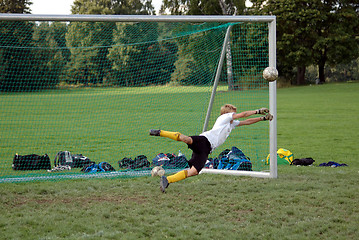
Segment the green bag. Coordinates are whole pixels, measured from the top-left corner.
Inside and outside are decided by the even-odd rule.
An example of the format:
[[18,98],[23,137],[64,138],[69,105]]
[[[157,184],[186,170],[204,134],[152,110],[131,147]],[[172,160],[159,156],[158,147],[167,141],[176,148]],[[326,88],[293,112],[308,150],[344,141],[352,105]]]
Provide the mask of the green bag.
[[[280,165],[290,165],[292,162],[294,158],[294,154],[290,151],[286,149],[282,148],[279,148],[277,152],[277,164]],[[269,153],[266,160],[266,165],[269,165],[269,161],[270,155]]]

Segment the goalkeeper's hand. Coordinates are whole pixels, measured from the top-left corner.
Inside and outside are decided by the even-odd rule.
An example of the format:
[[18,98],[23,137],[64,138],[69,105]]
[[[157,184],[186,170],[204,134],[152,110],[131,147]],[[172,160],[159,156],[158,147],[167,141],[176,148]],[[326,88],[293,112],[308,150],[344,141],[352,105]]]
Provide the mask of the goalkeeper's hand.
[[273,116],[269,113],[264,116],[260,118],[262,119],[260,120],[264,121],[269,120],[270,122],[273,118]]
[[263,114],[269,113],[269,109],[265,108],[261,108],[257,110],[256,109],[256,114],[260,114],[265,115]]

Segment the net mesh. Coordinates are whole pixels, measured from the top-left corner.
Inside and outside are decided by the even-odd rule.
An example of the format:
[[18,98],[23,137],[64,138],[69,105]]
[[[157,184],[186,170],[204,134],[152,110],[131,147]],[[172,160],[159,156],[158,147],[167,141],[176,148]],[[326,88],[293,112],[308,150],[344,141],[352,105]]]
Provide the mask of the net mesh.
[[[161,153],[178,155],[179,149],[189,160],[191,152],[186,145],[169,139],[149,136],[149,129],[161,129],[180,132],[186,135],[197,135],[201,133],[227,28],[231,25],[230,43],[226,60],[223,66],[208,127],[212,127],[222,105],[228,102],[236,105],[239,111],[251,110],[268,106],[268,84],[261,76],[262,71],[268,64],[268,23],[251,22],[241,23],[190,23],[136,22],[119,23],[105,22],[45,22],[1,21],[0,26],[0,127],[1,131],[0,162],[0,181],[10,181],[44,179],[61,179],[102,176],[129,177],[149,175],[153,164],[151,160]],[[49,156],[53,170],[55,166],[53,160],[59,151],[68,151],[72,154],[82,154],[95,163],[107,162],[115,168],[116,172],[85,173],[76,168],[54,171],[41,170],[13,170],[14,154],[24,155],[33,154]],[[267,123],[259,123],[254,125],[237,128],[222,146],[215,150],[210,157],[215,158],[224,150],[236,145],[250,158],[255,172],[266,169],[263,160],[268,155],[269,127]],[[144,163],[134,159],[140,155],[146,156],[150,165]],[[124,158],[131,159],[132,165],[119,165]],[[168,169],[178,170],[187,166],[173,164]]]

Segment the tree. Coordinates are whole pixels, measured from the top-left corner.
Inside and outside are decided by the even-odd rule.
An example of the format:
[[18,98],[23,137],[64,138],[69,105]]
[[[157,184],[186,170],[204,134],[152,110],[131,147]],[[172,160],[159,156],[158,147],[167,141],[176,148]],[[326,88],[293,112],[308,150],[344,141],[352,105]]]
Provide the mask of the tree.
[[30,5],[32,5],[32,4],[31,0],[2,0],[0,3],[0,13],[30,13]]
[[[243,14],[245,7],[245,0],[210,0],[206,1],[194,0],[164,0],[160,12],[161,13],[169,12],[173,15],[224,15]],[[191,55],[192,51],[188,51],[187,43],[183,45],[179,44],[179,54],[183,55],[179,59],[180,62],[176,62],[176,70],[173,76],[175,78],[180,82],[195,83],[195,78],[191,79],[191,76],[195,76],[195,72],[205,70],[209,71],[210,67],[206,61],[206,59],[202,59],[197,55]],[[227,71],[228,85],[230,90],[233,89],[233,80],[231,58],[232,60],[230,46],[227,47]],[[205,72],[205,74],[201,75],[204,79],[197,79],[197,84],[206,83],[205,78],[210,79],[210,72]],[[197,43],[192,43],[191,47],[195,48],[198,46],[205,46],[205,43],[195,42]],[[194,69],[195,65],[201,66],[200,68]],[[205,37],[202,41],[206,41]]]
[[319,79],[321,83],[325,83],[325,64],[336,65],[342,63],[349,63],[359,56],[359,49],[358,45],[359,41],[355,38],[359,35],[359,13],[358,15],[359,8],[359,3],[354,4],[355,1],[349,0],[333,1],[323,1],[323,8],[327,18],[326,21],[319,22],[316,29],[315,34],[317,41],[315,41],[313,48],[313,58],[314,62],[318,67]]
[[164,41],[158,42],[159,32],[158,23],[152,22],[149,23],[143,22],[137,23],[118,23],[115,31],[114,32],[114,40],[115,46],[110,49],[108,57],[113,63],[113,67],[116,77],[113,78],[119,80],[112,83],[127,86],[143,86],[151,84],[164,84],[169,82],[174,68],[174,63],[176,59],[177,45],[171,41]]
[[67,60],[69,53],[67,48],[64,48],[65,44],[65,35],[67,28],[66,24],[58,22],[51,23],[45,22],[41,22],[40,24],[34,26],[33,40],[33,44],[34,48],[32,48],[33,54],[34,68],[36,76],[37,79],[41,79],[42,84],[41,84],[44,88],[56,86],[60,81],[60,77]]
[[245,6],[245,0],[209,0],[205,1],[195,0],[164,0],[159,13],[164,13],[168,11],[173,15],[232,15],[236,12],[240,14],[244,12]]
[[[176,42],[178,46],[178,59],[175,64],[176,66],[174,73],[172,75],[172,81],[181,83],[183,85],[207,85],[213,78],[218,63],[213,60],[219,58],[223,43],[224,33],[223,29],[216,29],[211,27],[219,26],[216,24],[201,24],[193,27],[186,25],[182,26],[178,31],[182,31],[177,34],[180,35],[187,32],[186,37],[177,37]],[[190,27],[189,29],[184,27]]]
[[357,4],[353,4],[354,0],[280,0],[252,0],[253,6],[250,13],[257,14],[268,14],[277,16],[277,45],[278,67],[282,76],[291,77],[292,68],[296,67],[297,74],[295,83],[299,85],[305,83],[305,75],[306,67],[313,64],[317,64],[319,68],[319,77],[321,82],[325,82],[324,69],[325,63],[338,63],[355,59],[358,55],[358,45],[355,39],[355,29],[358,29],[358,9]]
[[117,15],[144,15],[155,14],[154,9],[152,5],[152,0],[75,0],[72,7],[72,14],[96,14]]
[[[103,83],[104,79],[110,74],[111,68],[111,63],[108,57],[109,50],[113,44],[113,32],[116,27],[115,23],[107,22],[87,23],[89,22],[77,22],[70,24],[68,33],[66,36],[68,46],[71,52],[71,60],[68,65],[68,81],[78,83]],[[72,14],[104,14],[109,15],[132,14],[154,14],[154,9],[149,0],[75,0],[72,7]]]
[[312,63],[311,56],[311,49],[315,40],[314,34],[313,34],[317,19],[322,18],[318,7],[314,4],[318,1],[309,1],[287,0],[279,0],[277,1],[269,0],[265,5],[264,0],[252,0],[255,15],[256,14],[262,14],[277,15],[277,50],[278,68],[282,76],[291,77],[292,70],[295,66],[297,70],[296,84],[304,84],[305,67]]
[[102,83],[111,66],[109,61],[107,58],[108,50],[112,44],[112,32],[114,27],[114,23],[98,22],[74,22],[69,25],[67,34],[66,35],[66,42],[67,46],[70,50],[71,54],[70,60],[67,65],[67,82],[76,84],[81,83],[87,85],[90,83],[95,84]]
[[[33,67],[33,60],[31,50],[30,51],[33,29],[33,23],[27,22],[16,22],[0,21],[0,46],[2,46],[0,49],[0,91],[22,91],[32,89],[37,86],[36,85],[31,75],[32,71],[30,71]],[[0,2],[0,13],[29,13],[29,7],[32,3],[27,0],[4,0]],[[27,69],[30,73],[23,76],[20,74]],[[20,29],[22,29],[22,34],[20,34]]]

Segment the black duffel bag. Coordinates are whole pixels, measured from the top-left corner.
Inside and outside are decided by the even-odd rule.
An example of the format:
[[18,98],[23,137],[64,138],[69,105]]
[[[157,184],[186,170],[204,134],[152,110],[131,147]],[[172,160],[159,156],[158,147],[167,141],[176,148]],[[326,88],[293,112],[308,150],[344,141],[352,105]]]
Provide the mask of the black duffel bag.
[[14,157],[12,166],[13,170],[34,170],[47,169],[51,169],[51,164],[49,156],[46,154],[41,156],[39,155],[34,154],[26,155],[20,155],[16,154]]
[[81,154],[72,154],[68,151],[59,151],[55,157],[54,161],[54,165],[55,167],[60,166],[69,166],[72,168],[81,168],[88,164],[92,164],[95,163],[85,156],[84,156]]

